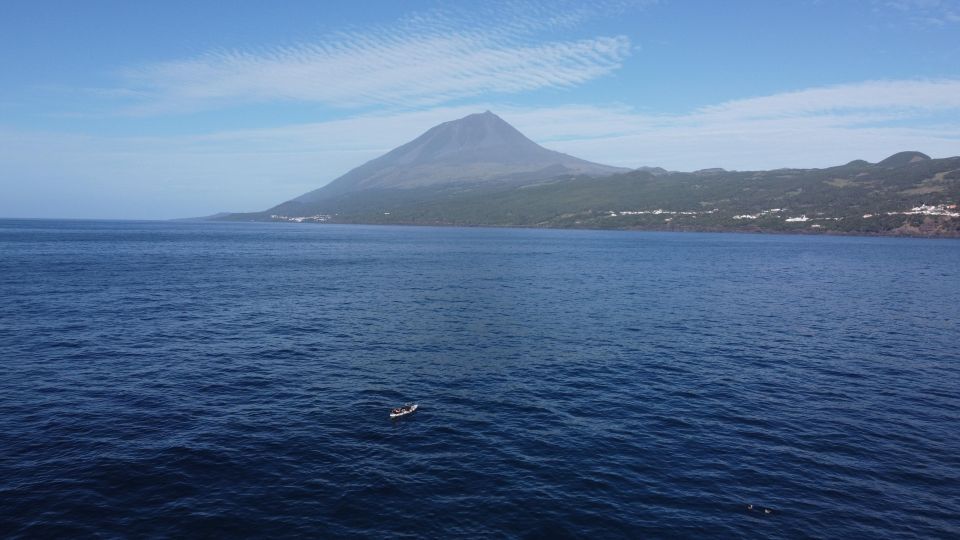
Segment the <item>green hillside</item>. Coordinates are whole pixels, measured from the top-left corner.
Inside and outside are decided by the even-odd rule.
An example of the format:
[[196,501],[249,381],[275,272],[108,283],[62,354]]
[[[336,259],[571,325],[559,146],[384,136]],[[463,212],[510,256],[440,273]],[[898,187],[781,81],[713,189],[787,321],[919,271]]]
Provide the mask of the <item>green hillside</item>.
[[733,171],[713,170],[685,173],[639,170],[607,177],[567,176],[532,185],[459,186],[455,187],[357,191],[313,205],[294,208],[288,215],[234,214],[228,219],[289,220],[295,218],[334,223],[371,223],[672,230],[803,232],[960,236],[960,218],[954,205],[960,201],[960,157],[935,160],[916,152],[903,152],[875,165],[860,161],[825,169],[784,169],[769,171]]

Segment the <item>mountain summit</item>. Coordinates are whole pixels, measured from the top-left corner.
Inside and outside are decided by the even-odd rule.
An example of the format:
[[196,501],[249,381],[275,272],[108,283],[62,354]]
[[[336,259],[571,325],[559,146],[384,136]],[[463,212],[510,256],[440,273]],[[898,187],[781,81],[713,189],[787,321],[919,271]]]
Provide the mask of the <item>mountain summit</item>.
[[323,187],[282,204],[267,212],[300,215],[317,204],[343,195],[361,192],[434,187],[443,188],[454,186],[533,183],[556,176],[586,174],[600,177],[628,170],[594,163],[544,148],[531,140],[497,115],[487,111],[435,126],[412,141],[352,170]]
[[414,165],[444,163],[459,165],[476,162],[511,164],[526,164],[532,161],[557,159],[557,153],[544,149],[526,137],[512,126],[488,110],[481,114],[473,114],[458,120],[443,123],[429,130],[415,140],[396,149],[377,161],[395,165]]
[[930,161],[931,157],[921,152],[915,151],[903,151],[895,154],[881,161],[876,165],[883,167],[901,167],[913,163]]

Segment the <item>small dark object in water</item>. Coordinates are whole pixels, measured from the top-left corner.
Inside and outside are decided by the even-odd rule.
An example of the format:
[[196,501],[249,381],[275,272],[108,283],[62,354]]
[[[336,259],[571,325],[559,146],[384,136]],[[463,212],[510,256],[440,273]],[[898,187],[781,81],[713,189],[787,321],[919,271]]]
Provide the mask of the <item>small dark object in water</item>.
[[412,413],[418,408],[418,404],[415,403],[411,404],[408,403],[401,407],[398,407],[391,410],[390,415],[391,418],[395,418],[407,415]]
[[773,509],[767,507],[757,508],[752,504],[747,504],[746,509],[750,512],[757,512],[761,510],[765,515],[769,515],[773,513]]

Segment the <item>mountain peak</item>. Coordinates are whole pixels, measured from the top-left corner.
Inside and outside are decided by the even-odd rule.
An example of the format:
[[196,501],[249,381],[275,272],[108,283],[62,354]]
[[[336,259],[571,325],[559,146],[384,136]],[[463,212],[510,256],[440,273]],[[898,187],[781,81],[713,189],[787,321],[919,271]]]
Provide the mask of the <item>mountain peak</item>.
[[911,163],[931,160],[931,157],[921,152],[915,151],[903,151],[895,154],[879,162],[878,165],[884,167],[900,167]]
[[590,162],[544,148],[530,139],[493,112],[487,110],[434,126],[415,139],[387,153],[356,168],[325,186],[295,199],[297,203],[311,203],[344,193],[373,189],[399,189],[457,184],[471,184],[497,182],[531,182],[567,174],[607,175],[627,170]]
[[480,148],[509,147],[530,149],[539,146],[491,111],[488,110],[482,113],[471,114],[462,118],[440,124],[408,144],[422,147],[422,151],[417,154],[418,158],[431,160],[442,159],[448,155]]
[[[362,166],[357,169],[390,169],[401,176],[391,175],[393,179],[406,178],[403,182],[382,182],[384,175],[373,175],[356,187],[403,187],[463,180],[482,180],[490,176],[478,169],[491,170],[490,166],[502,172],[508,169],[518,172],[546,168],[553,165],[573,165],[572,169],[580,168],[594,173],[617,172],[614,168],[591,163],[541,147],[504,120],[489,110],[439,124],[415,139]],[[442,168],[444,178],[436,178],[439,182],[430,181],[423,167]],[[458,180],[457,175],[465,176]]]

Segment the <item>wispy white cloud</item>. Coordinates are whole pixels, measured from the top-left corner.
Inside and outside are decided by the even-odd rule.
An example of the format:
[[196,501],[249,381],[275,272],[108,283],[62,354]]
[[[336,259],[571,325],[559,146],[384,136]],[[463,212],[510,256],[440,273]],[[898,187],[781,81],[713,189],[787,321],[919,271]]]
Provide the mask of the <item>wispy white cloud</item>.
[[[490,108],[541,145],[594,161],[629,167],[655,165],[681,171],[718,166],[730,169],[765,169],[781,167],[825,167],[859,158],[876,161],[902,150],[921,150],[937,158],[960,154],[960,80],[878,81],[810,89],[732,101],[673,115],[643,113],[624,105],[573,105],[531,108],[490,102],[388,113],[368,113],[338,120],[263,129],[233,130],[191,136],[103,137],[0,131],[0,177],[25,180],[6,187],[0,202],[0,215],[41,215],[37,208],[58,209],[49,215],[67,215],[63,207],[76,208],[75,216],[168,217],[203,214],[223,210],[258,210],[321,186],[345,172],[413,138],[438,123]],[[97,204],[113,212],[123,207],[125,215],[96,212]]]
[[960,108],[960,80],[904,80],[874,81],[830,86],[731,101],[703,108],[695,115],[716,118],[757,118],[820,115],[836,112],[846,115],[862,113],[918,112]]
[[122,72],[123,85],[102,91],[105,96],[130,100],[126,112],[145,114],[192,110],[244,103],[280,101],[314,102],[339,107],[358,107],[376,105],[415,107],[436,105],[471,96],[516,93],[538,89],[574,86],[614,72],[631,51],[631,42],[626,36],[594,36],[581,39],[543,40],[542,32],[573,25],[590,16],[592,8],[573,8],[548,11],[548,6],[535,3],[499,4],[500,9],[458,14],[455,10],[417,13],[393,25],[343,32],[323,37],[316,42],[261,49],[211,51],[195,57],[129,68]]
[[883,0],[878,4],[885,8],[890,9],[915,24],[923,26],[941,27],[954,24],[960,24],[960,3],[956,0]]
[[857,158],[877,160],[895,152],[909,149],[920,150],[939,157],[960,155],[960,80],[876,81],[816,88],[731,101],[676,115],[655,115],[635,113],[627,108],[578,108],[550,111],[549,117],[530,122],[530,135],[551,147],[622,166],[659,165],[680,170],[719,166],[738,169],[829,166]]

